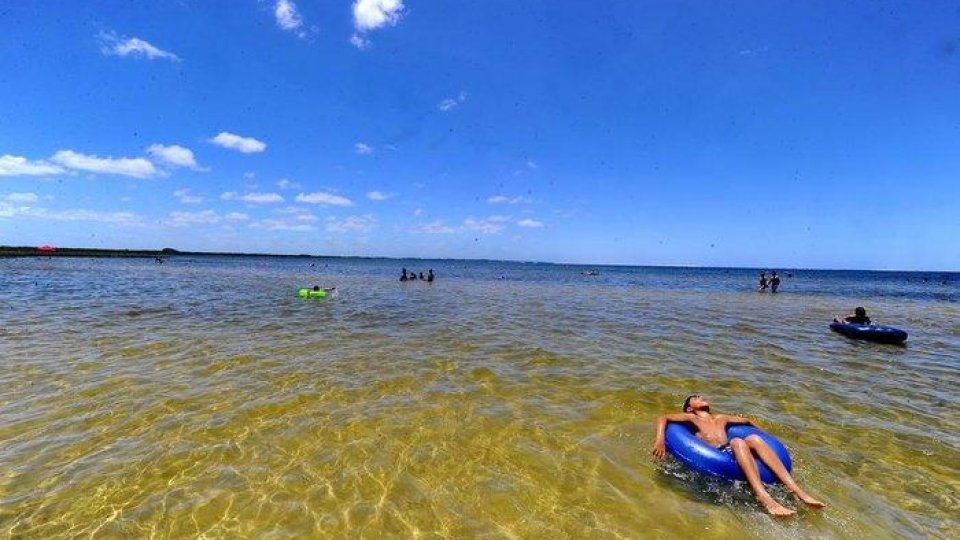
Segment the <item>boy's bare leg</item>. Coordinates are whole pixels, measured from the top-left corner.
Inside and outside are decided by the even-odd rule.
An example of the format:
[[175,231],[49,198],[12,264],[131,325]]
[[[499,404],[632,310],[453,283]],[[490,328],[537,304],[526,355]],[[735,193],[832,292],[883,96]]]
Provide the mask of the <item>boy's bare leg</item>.
[[743,439],[736,438],[730,442],[735,458],[757,498],[765,507],[769,513],[775,516],[789,516],[795,514],[796,512],[781,505],[767,492],[759,476],[759,470],[754,460],[753,455],[749,446]]
[[744,439],[748,446],[771,470],[777,477],[794,495],[808,506],[816,508],[824,508],[826,504],[812,497],[801,488],[786,469],[776,452],[761,438],[755,435],[751,435]]

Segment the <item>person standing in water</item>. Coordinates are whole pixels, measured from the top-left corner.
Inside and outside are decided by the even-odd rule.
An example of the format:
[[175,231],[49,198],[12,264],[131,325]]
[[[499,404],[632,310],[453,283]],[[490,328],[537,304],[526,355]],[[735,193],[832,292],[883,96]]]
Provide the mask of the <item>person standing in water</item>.
[[408,281],[408,273],[406,268],[402,268],[402,273],[400,279],[401,283],[402,282]]
[[780,285],[781,280],[776,271],[772,271],[772,275],[770,279],[770,285],[771,293],[776,293]]
[[427,282],[433,282],[434,280],[434,274],[432,269],[429,269],[427,276]]
[[768,284],[765,272],[761,272],[759,280],[759,283],[758,292],[763,292],[767,290]]

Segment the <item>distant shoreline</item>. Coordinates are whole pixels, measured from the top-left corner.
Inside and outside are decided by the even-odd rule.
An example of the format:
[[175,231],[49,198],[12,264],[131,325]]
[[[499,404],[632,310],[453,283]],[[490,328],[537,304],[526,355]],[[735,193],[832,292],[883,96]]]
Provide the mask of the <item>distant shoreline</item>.
[[[158,250],[132,249],[86,248],[57,248],[53,251],[42,251],[36,247],[28,246],[0,246],[0,258],[27,257],[83,257],[106,258],[147,258],[189,256],[220,256],[243,257],[283,257],[306,258],[329,257],[325,256],[304,254],[291,255],[287,254],[208,252],[200,252],[182,251],[169,248]],[[341,258],[343,257],[329,256],[333,258]]]
[[725,266],[695,266],[691,265],[588,263],[485,259],[474,259],[415,257],[400,257],[345,255],[302,254],[184,251],[171,248],[165,248],[158,250],[138,249],[57,247],[55,251],[40,251],[37,246],[10,246],[0,245],[0,258],[39,257],[137,258],[178,257],[254,257],[329,259],[360,259],[371,260],[472,262],[526,264],[564,266],[585,269],[645,268],[733,270],[768,271],[774,267],[782,274],[808,271],[897,273],[960,274],[959,270],[927,269],[862,269],[779,267]]

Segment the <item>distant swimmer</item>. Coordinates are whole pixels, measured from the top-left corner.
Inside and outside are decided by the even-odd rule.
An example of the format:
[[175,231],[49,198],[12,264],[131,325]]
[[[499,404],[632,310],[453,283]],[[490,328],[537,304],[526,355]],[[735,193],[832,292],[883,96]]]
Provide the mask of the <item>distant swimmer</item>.
[[409,278],[407,278],[411,281],[414,281],[418,279],[417,276],[418,275],[414,272],[410,272],[409,274]]
[[855,307],[854,314],[845,316],[838,316],[834,318],[834,323],[847,324],[870,325],[872,320],[867,316],[865,308],[861,307]]
[[433,282],[435,277],[432,269],[429,269],[427,276],[427,281],[429,282]]
[[419,274],[419,278],[421,281],[425,280],[425,277],[422,271]]
[[407,269],[406,268],[402,268],[402,273],[400,279],[401,282],[409,281]]
[[321,290],[328,293],[332,292],[336,290],[336,287],[324,287],[322,288],[318,286],[315,286],[311,289],[314,291],[321,291]]
[[693,427],[699,439],[723,453],[730,454],[741,469],[756,497],[772,516],[786,516],[795,515],[796,511],[781,505],[766,490],[761,479],[754,456],[763,462],[793,495],[808,506],[814,508],[822,508],[826,505],[805,492],[795,481],[775,451],[763,438],[756,434],[752,434],[743,438],[737,437],[729,438],[726,431],[728,426],[738,424],[760,427],[753,420],[741,416],[710,413],[710,402],[697,394],[687,397],[683,405],[683,413],[675,414],[666,414],[659,417],[656,424],[656,436],[652,453],[657,459],[663,459],[667,453],[665,434],[668,423],[684,423]]
[[766,291],[768,287],[768,283],[765,271],[760,273],[758,292],[762,292]]
[[770,279],[770,283],[771,293],[776,293],[780,285],[781,280],[776,271],[772,271],[772,275]]

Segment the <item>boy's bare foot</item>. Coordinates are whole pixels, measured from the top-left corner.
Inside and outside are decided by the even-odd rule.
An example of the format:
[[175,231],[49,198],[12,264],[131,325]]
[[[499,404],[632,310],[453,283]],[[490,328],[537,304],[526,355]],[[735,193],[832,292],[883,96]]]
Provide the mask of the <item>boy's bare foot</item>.
[[762,501],[768,513],[776,517],[788,517],[796,514],[796,511],[783,506],[773,499],[772,498],[766,501]]
[[826,504],[814,498],[805,492],[801,491],[794,494],[801,501],[809,507],[818,509],[826,507]]

